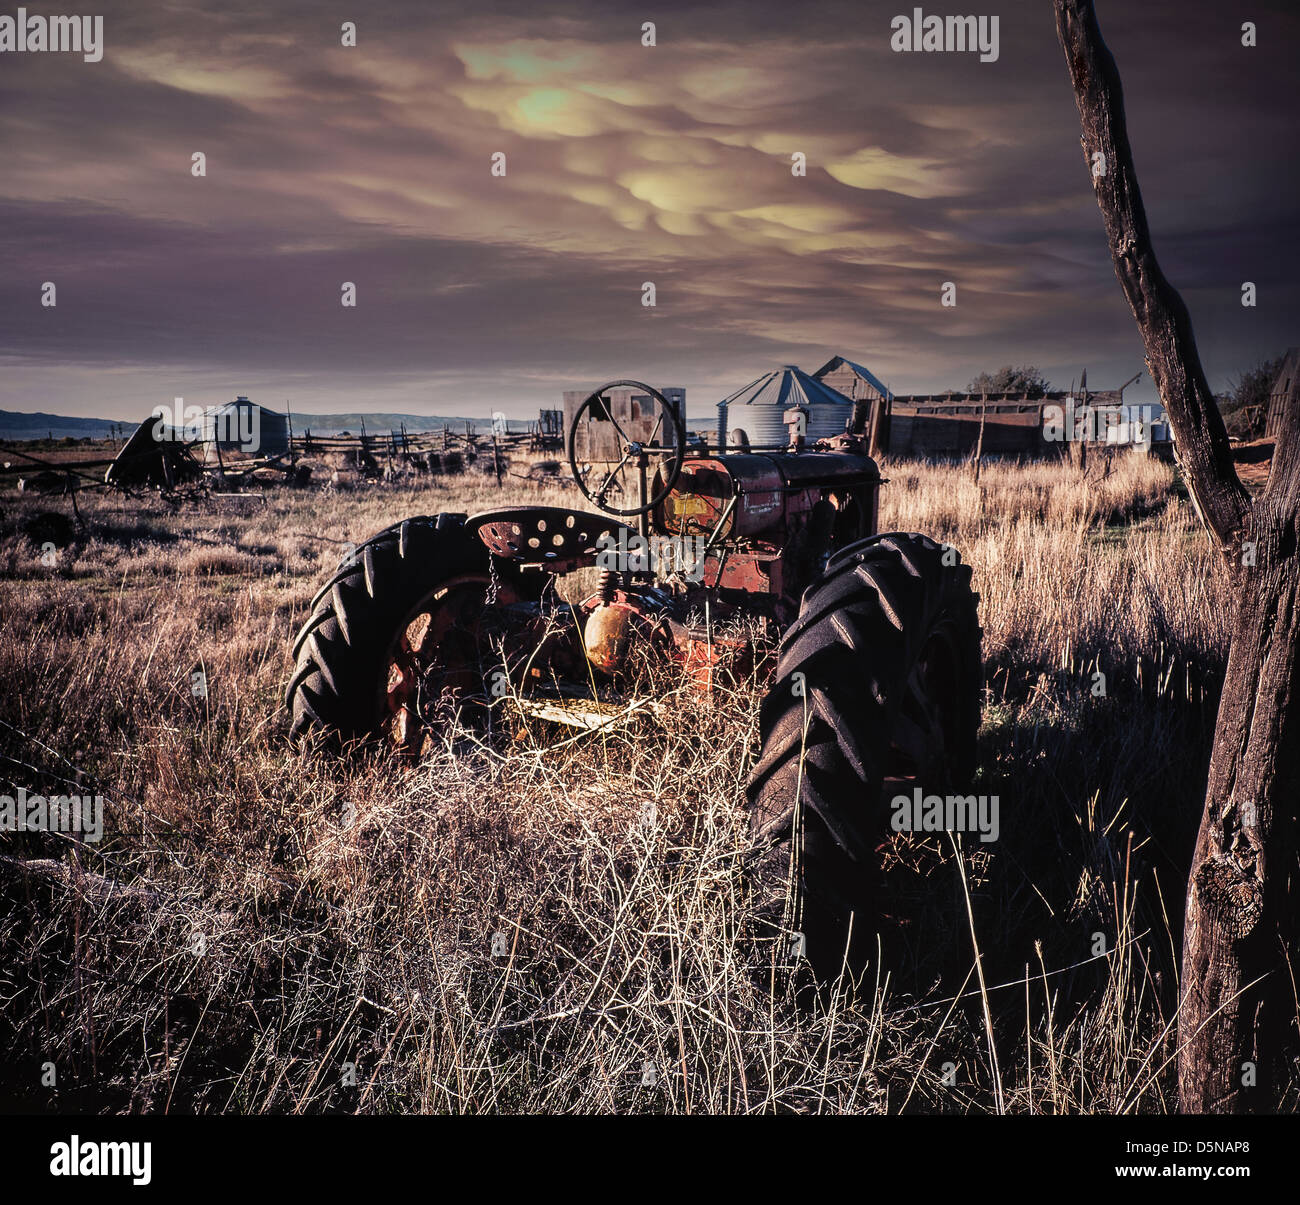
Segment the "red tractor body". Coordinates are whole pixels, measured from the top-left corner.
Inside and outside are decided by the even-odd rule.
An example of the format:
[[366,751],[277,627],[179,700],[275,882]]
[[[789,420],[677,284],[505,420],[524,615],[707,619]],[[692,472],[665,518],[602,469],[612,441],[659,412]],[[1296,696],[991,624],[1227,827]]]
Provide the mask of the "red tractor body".
[[297,666],[287,694],[295,731],[363,741],[379,736],[409,756],[419,756],[439,731],[465,723],[500,729],[502,715],[597,730],[672,687],[672,677],[648,673],[659,665],[707,691],[725,674],[733,683],[760,667],[773,670],[760,714],[760,752],[747,789],[755,841],[778,849],[770,868],[756,877],[779,895],[790,883],[785,850],[795,849],[808,929],[822,929],[813,947],[834,956],[852,910],[868,908],[881,820],[875,810],[883,785],[912,783],[931,791],[973,773],[979,709],[980,637],[970,571],[950,547],[916,534],[876,535],[881,472],[865,451],[859,407],[843,434],[805,446],[806,411],[787,410],[788,450],[716,454],[689,445],[678,413],[661,393],[635,382],[616,382],[642,391],[662,409],[657,421],[628,433],[603,389],[592,394],[572,419],[568,440],[569,464],[580,491],[605,514],[557,507],[526,507],[408,519],[367,540],[322,589],[294,647]]
[[874,460],[857,450],[861,441],[854,441],[841,450],[759,454],[741,453],[687,460],[670,494],[654,511],[653,527],[663,537],[702,536],[708,541],[701,586],[716,593],[719,601],[767,615],[784,626],[797,612],[800,594],[820,571],[831,549],[875,533],[880,473]]

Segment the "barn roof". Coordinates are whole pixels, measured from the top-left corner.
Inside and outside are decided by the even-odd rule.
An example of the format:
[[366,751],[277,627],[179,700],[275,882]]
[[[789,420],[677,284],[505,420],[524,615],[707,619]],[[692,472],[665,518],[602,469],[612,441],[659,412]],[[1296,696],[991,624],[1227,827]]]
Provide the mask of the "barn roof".
[[846,365],[864,379],[885,398],[893,397],[888,388],[864,366],[839,355],[833,357],[812,374],[814,378],[820,379],[823,375],[834,370],[841,365]]
[[724,403],[730,406],[751,405],[784,409],[796,405],[806,405],[811,407],[834,406],[852,406],[851,400],[793,365],[785,365],[756,379],[724,399]]
[[256,409],[262,414],[272,415],[281,418],[286,418],[286,412],[277,411],[261,404],[252,401],[244,395],[239,395],[233,400],[211,404],[203,408],[204,415],[209,416],[239,409],[241,406],[250,410]]

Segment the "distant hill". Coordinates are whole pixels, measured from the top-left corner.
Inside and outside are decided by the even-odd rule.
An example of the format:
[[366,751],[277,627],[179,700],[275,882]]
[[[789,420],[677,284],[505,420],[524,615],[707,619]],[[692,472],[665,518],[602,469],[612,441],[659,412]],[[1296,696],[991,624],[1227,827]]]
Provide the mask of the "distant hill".
[[[408,433],[435,431],[447,427],[463,431],[467,422],[473,430],[487,430],[492,421],[484,416],[475,418],[421,415],[381,412],[354,412],[338,414],[301,413],[294,411],[291,415],[295,436],[309,430],[316,435],[328,435],[346,431],[359,435],[363,425],[368,433],[385,433],[405,427]],[[17,412],[0,410],[0,440],[30,440],[66,437],[100,439],[128,436],[146,416],[134,420],[63,416],[40,412]],[[527,430],[527,420],[513,419],[508,422],[509,430],[518,432]]]
[[60,416],[42,412],[26,413],[0,410],[0,439],[15,440],[44,439],[50,436],[58,439],[67,437],[101,439],[117,434],[117,429],[122,428],[128,435],[136,424],[106,419]]
[[[491,425],[490,417],[419,415],[388,412],[355,412],[325,414],[290,411],[294,435],[301,435],[309,430],[315,435],[333,435],[345,431],[358,435],[363,427],[371,434],[400,430],[404,425],[408,433],[436,431],[448,427],[462,432],[468,423],[472,431],[487,431]],[[135,420],[63,416],[39,412],[17,412],[0,410],[0,440],[30,440],[65,437],[98,439],[127,437],[145,416]],[[688,416],[687,429],[696,430],[712,425],[717,417],[712,414]],[[510,432],[526,432],[535,417],[527,418],[510,418],[507,425]]]

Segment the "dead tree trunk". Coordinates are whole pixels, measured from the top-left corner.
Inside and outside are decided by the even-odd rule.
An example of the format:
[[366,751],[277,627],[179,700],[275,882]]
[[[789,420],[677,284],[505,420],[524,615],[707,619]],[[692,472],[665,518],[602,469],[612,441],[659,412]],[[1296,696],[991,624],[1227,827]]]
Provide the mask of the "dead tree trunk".
[[1296,947],[1297,869],[1297,805],[1300,782],[1300,393],[1295,392],[1277,443],[1268,487],[1254,505],[1235,474],[1224,424],[1200,364],[1187,308],[1160,270],[1153,251],[1126,131],[1119,74],[1101,36],[1091,0],[1054,0],[1058,35],[1066,56],[1082,123],[1082,143],[1105,226],[1114,266],[1145,344],[1146,360],[1169,416],[1181,468],[1197,511],[1219,546],[1234,587],[1232,637],[1197,845],[1188,884],[1179,1019],[1179,1100],[1184,1112],[1243,1112],[1275,1105],[1278,1062],[1297,1009],[1292,957]]

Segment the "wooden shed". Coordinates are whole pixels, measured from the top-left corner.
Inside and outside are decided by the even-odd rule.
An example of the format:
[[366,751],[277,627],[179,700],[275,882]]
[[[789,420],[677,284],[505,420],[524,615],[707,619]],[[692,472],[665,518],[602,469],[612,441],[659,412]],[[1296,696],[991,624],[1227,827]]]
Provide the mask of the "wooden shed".
[[1061,391],[1033,399],[1023,393],[998,393],[982,394],[957,393],[895,397],[890,406],[888,449],[893,456],[950,458],[972,456],[980,444],[980,429],[983,422],[983,453],[1002,456],[1042,457],[1063,452],[1065,448],[1045,442],[1042,432],[1044,406],[1063,403],[1068,395]]
[[[1169,442],[1168,427],[1158,406],[1132,406],[1123,402],[1123,389],[1092,391],[1085,387],[1072,391],[1053,391],[1034,397],[1018,392],[895,396],[889,401],[888,435],[884,445],[891,455],[907,457],[958,458],[973,456],[981,448],[984,455],[1051,459],[1085,443],[1126,446],[1137,430],[1145,431],[1144,446],[1157,451]],[[1069,434],[1052,436],[1045,428],[1046,420]]]
[[1289,395],[1292,386],[1300,372],[1300,348],[1292,347],[1287,350],[1278,374],[1272,385],[1266,419],[1265,438],[1275,439],[1281,434],[1286,407],[1294,404]]
[[[623,452],[623,444],[612,418],[629,438],[644,441],[649,440],[661,416],[661,409],[652,396],[632,387],[620,386],[604,391],[605,410],[593,407],[575,436],[575,451],[580,460],[619,461]],[[563,392],[564,410],[564,431],[570,430],[578,410],[590,395],[591,390],[568,390]],[[669,386],[659,390],[674,408],[685,427],[686,415],[685,388]],[[664,445],[672,444],[672,431],[665,426],[660,428],[659,442]]]
[[891,394],[886,385],[861,364],[837,355],[829,360],[812,374],[813,378],[856,402],[870,403],[870,410],[863,429],[867,433],[869,453],[875,455],[888,445],[888,429]]

